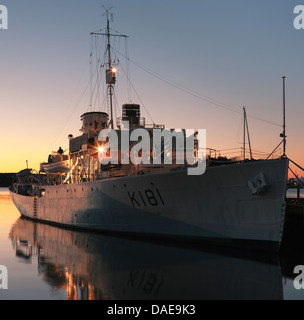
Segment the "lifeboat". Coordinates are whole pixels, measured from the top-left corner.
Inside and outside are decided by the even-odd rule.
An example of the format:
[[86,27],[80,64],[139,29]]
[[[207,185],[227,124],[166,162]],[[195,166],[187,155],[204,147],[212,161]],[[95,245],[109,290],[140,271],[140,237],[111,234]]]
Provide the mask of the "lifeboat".
[[68,155],[64,155],[63,153],[64,153],[62,149],[60,147],[59,150],[54,152],[54,151],[50,154],[48,158],[48,162],[41,163],[40,170],[40,171],[48,173],[65,173],[69,171],[70,169],[70,161]]

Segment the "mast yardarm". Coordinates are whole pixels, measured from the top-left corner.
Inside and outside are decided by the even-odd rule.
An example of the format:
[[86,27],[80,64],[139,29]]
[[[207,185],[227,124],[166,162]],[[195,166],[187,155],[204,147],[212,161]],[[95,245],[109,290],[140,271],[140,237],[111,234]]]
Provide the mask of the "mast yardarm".
[[99,35],[106,36],[107,40],[107,56],[108,60],[107,63],[106,75],[107,93],[109,98],[110,114],[110,121],[109,125],[113,130],[114,128],[113,115],[113,102],[114,86],[116,82],[116,73],[117,71],[115,67],[112,63],[111,54],[111,37],[122,37],[127,38],[127,35],[119,34],[112,34],[110,30],[109,13],[110,9],[106,9],[107,23],[106,31],[105,33],[95,32],[90,33],[93,35]]

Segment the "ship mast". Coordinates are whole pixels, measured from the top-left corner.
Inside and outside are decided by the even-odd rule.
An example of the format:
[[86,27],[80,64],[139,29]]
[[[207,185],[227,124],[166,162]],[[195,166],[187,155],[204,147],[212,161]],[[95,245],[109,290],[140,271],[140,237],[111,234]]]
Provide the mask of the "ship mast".
[[283,81],[283,134],[282,132],[281,137],[283,137],[283,153],[282,157],[286,157],[286,129],[285,112],[285,81],[286,77],[284,76],[282,77]]
[[114,91],[113,85],[114,85],[116,81],[115,72],[116,70],[113,66],[112,68],[111,54],[110,35],[111,37],[109,24],[109,20],[108,13],[109,15],[109,10],[106,10],[107,22],[107,27],[106,31],[107,39],[107,44],[108,60],[108,64],[107,75],[110,70],[112,74],[112,77],[108,79],[108,75],[107,78],[106,78],[108,86],[108,92],[110,104],[110,114],[111,112],[110,126],[113,130],[114,126],[113,119],[113,89]]
[[281,138],[283,138],[282,140],[276,148],[270,153],[266,159],[266,160],[277,150],[279,146],[283,143],[283,155],[280,157],[285,158],[286,156],[286,128],[285,111],[285,81],[286,77],[284,76],[282,77],[283,81],[283,127],[283,131],[280,135]]
[[109,13],[109,12],[112,7],[108,9],[107,10],[104,6],[106,12],[105,12],[107,20],[107,24],[106,31],[105,33],[95,32],[90,33],[94,35],[99,35],[106,36],[107,42],[107,58],[108,60],[106,64],[107,69],[106,70],[106,79],[108,99],[110,115],[110,121],[109,125],[113,130],[114,128],[113,113],[113,102],[114,86],[116,82],[116,71],[117,71],[114,65],[112,65],[111,52],[111,37],[122,37],[127,38],[127,36],[126,35],[118,34],[112,34],[110,30]]
[[245,162],[246,158],[245,154],[246,146],[246,129],[247,131],[247,137],[249,146],[250,156],[251,161],[253,159],[252,155],[252,151],[251,146],[249,132],[248,124],[246,110],[244,106],[243,108],[244,120],[244,124],[243,128],[244,132],[243,141],[243,159]]

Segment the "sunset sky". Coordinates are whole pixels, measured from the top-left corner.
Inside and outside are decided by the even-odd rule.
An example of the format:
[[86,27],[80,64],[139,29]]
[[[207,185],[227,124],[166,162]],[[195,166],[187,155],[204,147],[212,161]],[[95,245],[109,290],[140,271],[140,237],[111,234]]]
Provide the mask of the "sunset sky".
[[[286,115],[287,155],[304,167],[304,126],[304,29],[296,30],[292,24],[296,16],[293,12],[295,6],[301,4],[301,0],[187,0],[111,0],[0,0],[8,8],[8,30],[0,30],[0,108],[1,112],[0,141],[0,172],[16,172],[24,168],[28,159],[30,168],[39,169],[39,163],[47,160],[48,154],[60,146],[64,149],[68,148],[68,134],[77,136],[81,127],[80,116],[89,109],[89,90],[85,91],[90,78],[90,33],[105,28],[106,22],[103,6],[112,7],[113,18],[112,29],[128,36],[129,75],[136,91],[131,93],[131,102],[143,104],[142,113],[148,123],[155,122],[171,128],[207,129],[207,147],[221,150],[232,149],[239,155],[242,146],[243,132],[243,106],[246,106],[252,149],[267,155],[279,144],[282,130],[282,76],[286,76]],[[115,99],[119,107],[128,101],[123,88],[123,73],[120,69]],[[301,171],[297,169],[298,175],[304,175]]]

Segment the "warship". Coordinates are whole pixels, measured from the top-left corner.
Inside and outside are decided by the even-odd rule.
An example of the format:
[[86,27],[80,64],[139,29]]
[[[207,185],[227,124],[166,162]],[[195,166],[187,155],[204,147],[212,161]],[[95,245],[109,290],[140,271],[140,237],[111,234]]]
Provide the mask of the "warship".
[[[202,241],[206,243],[271,250],[278,250],[282,239],[285,218],[287,173],[289,159],[284,155],[274,159],[246,159],[244,150],[244,158],[224,158],[212,154],[212,149],[201,150],[194,138],[195,151],[197,155],[202,152],[206,166],[205,173],[196,175],[189,175],[188,170],[191,165],[174,162],[170,164],[164,163],[165,148],[162,144],[160,164],[134,163],[122,161],[123,153],[118,150],[119,161],[103,164],[100,160],[109,156],[110,148],[106,152],[103,148],[106,141],[101,142],[99,137],[102,130],[113,129],[120,138],[123,130],[123,123],[129,123],[130,133],[138,129],[145,129],[152,136],[153,130],[165,130],[164,125],[148,125],[141,115],[140,104],[126,103],[122,106],[122,117],[118,118],[115,129],[113,113],[113,97],[117,71],[111,55],[111,37],[127,37],[111,31],[108,14],[105,32],[97,32],[93,35],[106,37],[106,62],[99,65],[105,69],[106,98],[108,105],[107,112],[90,110],[81,115],[81,135],[75,137],[69,134],[69,149],[66,155],[61,148],[49,156],[48,161],[41,164],[39,173],[29,168],[18,173],[10,188],[10,194],[15,205],[23,217],[59,226],[96,232],[162,239],[171,239],[175,241]],[[173,142],[172,159],[176,161],[177,147]],[[123,156],[130,157],[130,153]],[[137,155],[141,156],[142,150]]]

